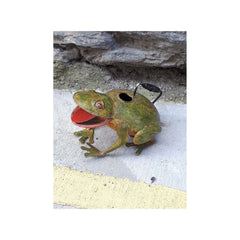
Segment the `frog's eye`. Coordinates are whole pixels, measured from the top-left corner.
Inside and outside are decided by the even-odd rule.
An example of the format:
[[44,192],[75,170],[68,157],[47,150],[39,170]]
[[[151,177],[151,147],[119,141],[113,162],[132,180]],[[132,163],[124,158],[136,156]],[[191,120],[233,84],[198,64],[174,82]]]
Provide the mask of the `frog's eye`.
[[104,106],[103,102],[99,101],[98,100],[95,104],[95,108],[96,107],[99,109],[103,109],[104,107]]

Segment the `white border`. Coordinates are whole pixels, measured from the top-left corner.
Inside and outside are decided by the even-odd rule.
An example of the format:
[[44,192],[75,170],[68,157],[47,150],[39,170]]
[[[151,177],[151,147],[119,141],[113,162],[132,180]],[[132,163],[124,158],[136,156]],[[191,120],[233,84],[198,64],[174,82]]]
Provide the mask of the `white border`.
[[[238,27],[239,17],[237,1],[230,1],[226,4],[218,1],[146,1],[93,1],[89,2],[71,1],[43,1],[39,2],[27,1],[15,1],[1,3],[1,47],[1,136],[2,140],[1,175],[1,211],[3,239],[42,239],[46,237],[53,239],[72,239],[77,237],[85,239],[136,239],[140,238],[151,239],[216,239],[220,237],[226,239],[236,239],[239,234],[235,217],[239,215],[239,122],[239,34]],[[188,96],[187,155],[188,167],[187,176],[188,210],[52,210],[52,123],[52,34],[54,30],[169,30],[187,30],[188,62]]]

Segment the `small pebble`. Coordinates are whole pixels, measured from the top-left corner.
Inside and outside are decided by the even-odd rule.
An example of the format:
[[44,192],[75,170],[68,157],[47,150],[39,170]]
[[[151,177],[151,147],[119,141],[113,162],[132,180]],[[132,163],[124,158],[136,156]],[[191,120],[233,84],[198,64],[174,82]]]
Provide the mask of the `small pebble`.
[[157,178],[153,177],[151,179],[151,184],[157,180],[155,179]]

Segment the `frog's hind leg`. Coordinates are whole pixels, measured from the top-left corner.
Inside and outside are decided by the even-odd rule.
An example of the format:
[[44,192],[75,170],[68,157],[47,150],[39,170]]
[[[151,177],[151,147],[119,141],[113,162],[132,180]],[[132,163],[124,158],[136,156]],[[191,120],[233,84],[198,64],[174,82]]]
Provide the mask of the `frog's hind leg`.
[[133,143],[126,143],[127,148],[128,147],[132,146],[136,146],[137,147],[137,151],[135,153],[136,155],[140,155],[140,154],[144,148],[145,148],[152,145],[156,142],[155,138],[155,134],[153,133],[147,132],[149,131],[144,131],[144,129],[136,133],[133,139]]
[[128,142],[130,143],[126,143],[127,148],[128,147],[132,146],[136,146],[137,147],[137,151],[135,153],[136,155],[140,155],[140,154],[144,148],[145,148],[152,145],[156,142],[155,138],[153,138],[153,139],[145,143],[137,145],[137,144],[132,143]]

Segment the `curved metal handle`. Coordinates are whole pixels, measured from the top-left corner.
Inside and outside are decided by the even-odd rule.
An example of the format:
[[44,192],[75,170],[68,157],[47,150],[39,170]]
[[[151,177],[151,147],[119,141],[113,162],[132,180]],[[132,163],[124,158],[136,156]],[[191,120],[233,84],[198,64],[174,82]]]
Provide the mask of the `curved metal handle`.
[[156,99],[152,102],[153,104],[161,97],[162,93],[161,89],[154,85],[147,83],[138,83],[134,91],[133,95],[134,97],[137,91],[138,86],[140,85],[146,89],[152,92],[159,92],[159,94]]

